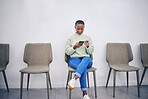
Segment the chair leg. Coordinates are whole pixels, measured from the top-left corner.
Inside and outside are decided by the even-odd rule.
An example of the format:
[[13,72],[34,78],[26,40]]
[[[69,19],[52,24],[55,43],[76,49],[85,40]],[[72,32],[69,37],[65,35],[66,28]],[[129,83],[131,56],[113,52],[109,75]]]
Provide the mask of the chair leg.
[[142,75],[142,77],[140,83],[140,87],[141,85],[143,80],[146,70],[146,69],[145,67]]
[[5,71],[6,70],[1,71],[3,72],[3,74],[6,86],[8,93],[9,91],[9,89],[6,76]]
[[107,88],[110,76],[111,72],[112,69],[110,67],[107,80],[106,84],[106,88]]
[[24,73],[21,73],[21,77],[20,86],[20,99],[22,99],[22,95],[23,85],[23,77]]
[[47,93],[48,99],[49,99],[49,81],[48,83],[49,79],[49,76],[48,78],[49,74],[50,73],[46,73],[46,77],[47,89]]
[[116,71],[114,69],[114,73],[113,86],[113,97],[115,97],[115,92],[116,80]]
[[[69,99],[71,99],[71,89],[69,89]],[[72,76],[72,72],[71,71],[69,77],[71,80]]]
[[67,81],[66,85],[66,89],[67,89],[69,78],[70,72],[68,71]]
[[29,87],[30,75],[28,72],[28,76],[27,85],[27,91]]
[[94,70],[93,74],[94,80],[94,84],[95,94],[95,98],[97,98],[97,94],[96,81],[96,72]]
[[128,89],[129,78],[129,74],[130,73],[126,72],[127,76],[127,87]]
[[89,73],[87,71],[87,77],[88,87],[89,89]]
[[52,89],[51,83],[50,74],[48,73],[49,80],[50,90]]
[[140,88],[139,83],[139,70],[136,71],[137,79],[137,85],[138,97],[140,97],[140,90],[139,86]]

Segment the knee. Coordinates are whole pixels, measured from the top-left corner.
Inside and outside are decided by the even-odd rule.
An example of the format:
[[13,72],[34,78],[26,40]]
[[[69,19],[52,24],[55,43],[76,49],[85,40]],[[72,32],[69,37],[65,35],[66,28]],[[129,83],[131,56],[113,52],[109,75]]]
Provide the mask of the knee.
[[89,62],[91,62],[93,60],[89,57],[84,57],[83,59]]

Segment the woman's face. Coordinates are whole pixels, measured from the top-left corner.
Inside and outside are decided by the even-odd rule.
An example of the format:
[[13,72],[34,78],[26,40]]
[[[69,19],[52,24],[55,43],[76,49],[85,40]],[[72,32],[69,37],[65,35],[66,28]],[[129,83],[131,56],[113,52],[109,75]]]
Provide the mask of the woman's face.
[[77,33],[80,35],[83,33],[84,29],[84,25],[82,24],[77,24],[75,27]]

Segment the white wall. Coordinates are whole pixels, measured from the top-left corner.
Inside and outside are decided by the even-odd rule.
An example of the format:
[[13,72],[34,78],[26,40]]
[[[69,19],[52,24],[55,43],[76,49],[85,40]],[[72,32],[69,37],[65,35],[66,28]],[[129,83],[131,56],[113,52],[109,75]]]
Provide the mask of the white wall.
[[[86,25],[85,31],[84,33],[88,35],[92,38],[95,49],[94,54],[94,65],[97,69],[97,86],[104,86],[105,84],[109,68],[106,62],[106,42],[127,42],[131,44],[134,56],[134,60],[130,64],[141,68],[140,75],[140,79],[143,69],[142,65],[140,61],[140,53],[139,44],[141,43],[148,42],[148,7],[148,0],[0,0],[0,43],[10,43],[10,62],[7,68],[6,72],[8,81],[11,88],[19,88],[20,82],[20,74],[19,70],[27,66],[23,61],[23,57],[24,47],[26,43],[34,42],[36,43],[43,42],[49,42],[52,44],[53,54],[53,61],[51,64],[51,72],[50,70],[52,85],[54,87],[65,87],[66,80],[67,74],[67,66],[64,61],[64,57],[65,43],[67,38],[75,32],[74,28],[74,24],[76,20],[81,19],[85,21]],[[31,88],[42,88],[46,87],[45,79],[45,75],[32,75],[31,80]],[[126,77],[124,73],[118,73],[117,78],[117,85],[126,85]],[[130,85],[136,85],[136,78],[135,73],[130,73]],[[5,86],[2,74],[0,76],[0,88],[5,88]],[[91,86],[93,86],[92,74],[90,74],[90,78]],[[148,79],[144,79],[143,84],[148,84]],[[111,77],[109,85],[112,85],[112,77]],[[148,74],[144,77],[148,77]]]

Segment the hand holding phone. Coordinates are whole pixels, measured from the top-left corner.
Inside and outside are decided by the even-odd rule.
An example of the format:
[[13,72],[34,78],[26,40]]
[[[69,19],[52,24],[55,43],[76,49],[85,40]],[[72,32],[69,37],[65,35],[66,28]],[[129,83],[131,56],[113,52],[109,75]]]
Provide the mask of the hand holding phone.
[[81,47],[83,43],[81,43],[77,42],[73,47],[75,49],[80,47],[80,45]]
[[85,41],[84,43],[88,49],[89,46],[89,41]]

